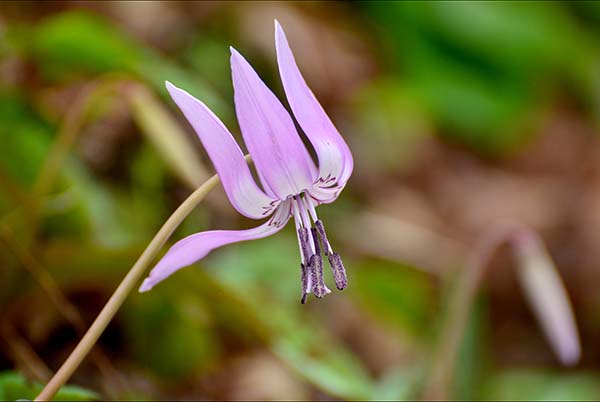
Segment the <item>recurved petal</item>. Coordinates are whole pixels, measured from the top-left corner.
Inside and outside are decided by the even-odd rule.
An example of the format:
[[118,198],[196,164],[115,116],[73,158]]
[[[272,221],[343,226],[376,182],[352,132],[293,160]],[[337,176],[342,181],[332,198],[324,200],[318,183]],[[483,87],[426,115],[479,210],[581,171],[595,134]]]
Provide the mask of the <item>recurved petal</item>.
[[187,237],[174,244],[165,255],[152,270],[139,289],[140,292],[145,292],[152,289],[155,285],[162,281],[180,269],[201,260],[213,250],[228,244],[267,237],[276,233],[282,229],[290,218],[290,205],[289,201],[285,201],[280,204],[273,216],[265,223],[255,228],[237,231],[231,230],[221,230],[201,232]]
[[219,176],[228,197],[233,206],[242,214],[250,218],[256,219],[263,218],[271,213],[278,203],[277,199],[268,196],[258,187],[252,176],[241,150],[231,134],[220,120],[205,104],[188,93],[166,81],[166,86],[172,98],[179,107],[195,130],[210,158]]
[[306,148],[300,139],[292,119],[279,100],[264,83],[246,60],[235,49],[231,48],[231,63],[235,100],[236,112],[244,140],[259,172],[259,176],[264,185],[278,197],[282,199],[310,188],[317,175],[316,168]]
[[334,202],[338,197],[345,185],[337,185],[330,187],[325,188],[315,185],[308,193],[317,204],[326,204]]
[[349,148],[305,81],[301,74],[282,28],[279,23],[275,20],[275,38],[279,71],[288,101],[297,121],[311,142],[317,154],[319,161],[319,179],[317,185],[330,186],[336,184],[341,187],[346,183],[352,173],[353,165],[353,159]]

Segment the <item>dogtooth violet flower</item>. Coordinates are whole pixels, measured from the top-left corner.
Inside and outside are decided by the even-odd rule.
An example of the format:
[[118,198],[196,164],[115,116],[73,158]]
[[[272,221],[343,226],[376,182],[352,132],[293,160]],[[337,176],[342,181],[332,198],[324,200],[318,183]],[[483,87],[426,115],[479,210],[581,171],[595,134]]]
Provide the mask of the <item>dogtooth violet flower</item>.
[[198,135],[220,178],[229,201],[240,214],[253,219],[269,218],[267,222],[255,228],[244,230],[220,230],[201,232],[185,238],[174,244],[152,270],[141,286],[140,291],[147,291],[176,271],[203,258],[214,249],[232,243],[262,238],[275,234],[283,228],[290,218],[294,217],[301,258],[302,304],[311,291],[319,298],[331,292],[324,283],[321,247],[330,264],[336,286],[340,291],[347,286],[346,273],[340,256],[334,252],[327,237],[323,223],[317,216],[316,209],[317,205],[334,202],[347,182],[353,170],[353,158],[347,145],[302,77],[283,30],[275,20],[275,37],[278,67],[286,96],[297,122],[314,148],[318,161],[317,167],[300,137],[290,115],[279,100],[265,84],[241,54],[231,47],[231,66],[236,114],[244,141],[253,160],[262,189],[257,185],[238,145],[229,131],[214,113],[203,103],[185,91],[168,82],[166,86],[170,94]]

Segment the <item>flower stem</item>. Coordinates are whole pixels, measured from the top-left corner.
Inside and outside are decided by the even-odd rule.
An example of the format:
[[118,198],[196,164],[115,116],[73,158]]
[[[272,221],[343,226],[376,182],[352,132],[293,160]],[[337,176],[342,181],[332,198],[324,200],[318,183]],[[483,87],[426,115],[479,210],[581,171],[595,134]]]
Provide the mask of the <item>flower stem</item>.
[[[76,347],[59,369],[36,398],[35,401],[50,400],[57,393],[61,386],[66,383],[95,344],[109,323],[115,315],[129,294],[136,286],[145,274],[148,267],[172,233],[191,212],[220,181],[218,175],[214,175],[205,182],[186,199],[166,221],[127,274]],[[249,162],[249,156],[245,157]]]
[[86,85],[81,91],[67,112],[60,126],[56,136],[56,141],[53,143],[34,183],[33,191],[36,196],[44,196],[49,192],[68,154],[68,151],[75,142],[83,127],[90,108],[94,103],[115,91],[120,83],[122,83],[122,78],[115,75],[106,75]]
[[505,238],[506,234],[503,230],[495,230],[483,238],[480,244],[470,256],[466,262],[465,269],[461,272],[457,284],[450,297],[448,309],[440,331],[439,344],[433,358],[432,366],[424,387],[422,400],[446,400],[453,369],[463,335],[469,316],[473,302],[476,296],[488,265],[494,253]]

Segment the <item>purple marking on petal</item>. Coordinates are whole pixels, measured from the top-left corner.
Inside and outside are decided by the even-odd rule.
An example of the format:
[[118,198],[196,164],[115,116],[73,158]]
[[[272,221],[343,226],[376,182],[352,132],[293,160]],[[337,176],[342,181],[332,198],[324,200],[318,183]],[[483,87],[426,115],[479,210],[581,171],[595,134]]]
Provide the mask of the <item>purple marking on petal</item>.
[[288,195],[298,194],[304,190],[311,188],[317,176],[317,170],[306,148],[302,142],[297,132],[292,119],[279,100],[264,83],[246,60],[235,49],[231,48],[231,64],[236,112],[245,143],[259,172],[259,176],[265,187],[279,198],[284,200]]
[[139,291],[144,292],[152,289],[155,285],[168,277],[178,270],[194,263],[202,259],[213,250],[228,244],[267,237],[276,233],[282,229],[290,218],[290,203],[287,201],[280,205],[274,215],[265,223],[255,228],[237,231],[231,230],[221,230],[201,232],[187,237],[179,241],[169,249],[165,255],[152,270],[149,275],[142,284]]
[[343,186],[351,175],[353,167],[353,159],[349,148],[305,81],[298,67],[283,30],[279,23],[275,20],[275,38],[279,71],[288,101],[298,122],[314,147],[319,159],[319,177],[324,179],[328,176],[337,178],[338,185]]
[[252,176],[241,150],[231,134],[217,116],[202,102],[183,90],[167,81],[166,86],[171,96],[193,127],[207,152],[219,176],[229,200],[238,212],[250,218],[259,219],[271,214],[279,201],[266,195],[257,185]]

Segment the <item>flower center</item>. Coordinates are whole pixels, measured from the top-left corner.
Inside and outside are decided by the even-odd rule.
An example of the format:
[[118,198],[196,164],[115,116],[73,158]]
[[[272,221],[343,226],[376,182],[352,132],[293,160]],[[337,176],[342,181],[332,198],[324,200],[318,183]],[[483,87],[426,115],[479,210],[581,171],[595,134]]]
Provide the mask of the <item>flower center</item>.
[[303,192],[302,194],[293,196],[292,209],[296,226],[301,258],[301,271],[302,293],[301,303],[305,304],[307,296],[312,291],[318,299],[331,292],[324,282],[323,267],[323,262],[321,254],[321,244],[328,259],[336,286],[340,291],[347,287],[347,279],[344,267],[340,256],[334,252],[328,240],[323,223],[317,216],[314,204]]

